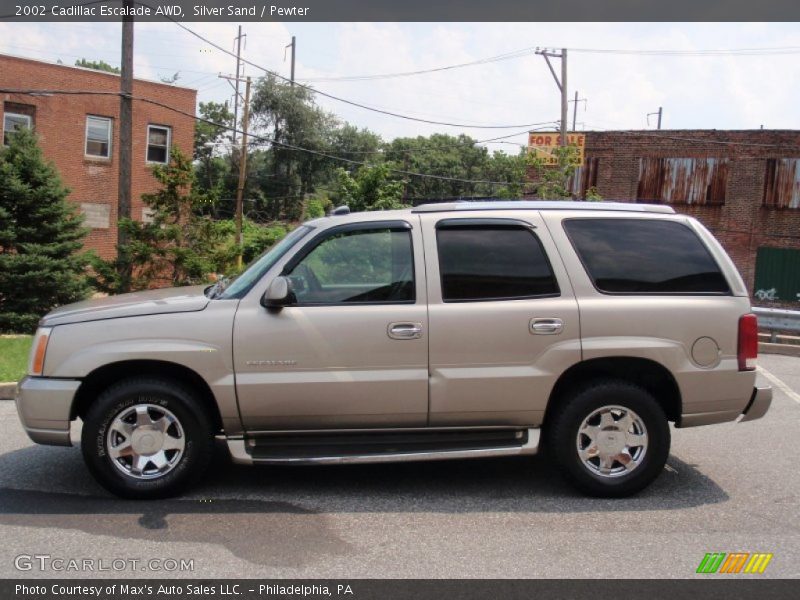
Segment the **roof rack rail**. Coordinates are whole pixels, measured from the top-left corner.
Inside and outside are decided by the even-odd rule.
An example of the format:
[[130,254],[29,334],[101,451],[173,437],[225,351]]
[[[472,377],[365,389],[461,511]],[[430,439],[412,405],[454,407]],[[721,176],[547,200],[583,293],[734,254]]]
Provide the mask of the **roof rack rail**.
[[512,201],[480,201],[476,202],[462,201],[455,202],[422,204],[412,208],[412,213],[426,213],[456,211],[501,210],[575,210],[645,212],[668,214],[676,214],[671,206],[656,204],[644,204],[628,202],[604,201],[599,202],[551,200],[514,200]]

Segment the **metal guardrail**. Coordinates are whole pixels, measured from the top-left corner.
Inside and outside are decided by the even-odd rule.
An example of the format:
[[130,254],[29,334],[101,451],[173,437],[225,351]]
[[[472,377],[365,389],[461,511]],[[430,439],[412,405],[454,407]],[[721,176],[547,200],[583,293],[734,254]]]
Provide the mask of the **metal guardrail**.
[[768,330],[770,334],[770,342],[777,342],[777,331],[783,331],[800,332],[800,311],[795,311],[783,309],[777,309],[757,307],[752,308],[753,313],[757,315],[759,328],[764,330]]

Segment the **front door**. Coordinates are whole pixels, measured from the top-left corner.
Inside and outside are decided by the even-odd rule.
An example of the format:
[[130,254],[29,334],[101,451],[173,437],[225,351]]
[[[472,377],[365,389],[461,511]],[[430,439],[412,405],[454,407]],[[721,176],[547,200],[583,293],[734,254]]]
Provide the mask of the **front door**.
[[243,299],[236,317],[234,332],[234,358],[238,399],[244,427],[249,431],[416,426],[426,425],[428,408],[428,352],[425,271],[418,217],[411,221],[360,222],[327,229],[310,240],[284,267],[282,273],[289,277],[297,301],[279,310],[266,310],[253,297]]

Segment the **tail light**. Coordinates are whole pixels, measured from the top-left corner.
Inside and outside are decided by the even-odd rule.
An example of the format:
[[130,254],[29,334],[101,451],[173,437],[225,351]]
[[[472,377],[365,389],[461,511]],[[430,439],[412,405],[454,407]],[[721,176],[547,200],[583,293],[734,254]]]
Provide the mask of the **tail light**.
[[738,362],[739,371],[750,371],[755,370],[758,351],[758,327],[756,314],[747,314],[740,317],[738,328],[738,348],[737,352]]

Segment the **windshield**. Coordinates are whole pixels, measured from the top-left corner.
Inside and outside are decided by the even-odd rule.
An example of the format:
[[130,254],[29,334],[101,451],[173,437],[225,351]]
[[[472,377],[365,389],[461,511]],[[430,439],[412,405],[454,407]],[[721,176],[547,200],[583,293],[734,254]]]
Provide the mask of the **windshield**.
[[240,298],[250,290],[276,262],[313,228],[303,224],[291,232],[279,242],[271,247],[255,260],[239,275],[232,279],[222,281],[207,292],[210,297],[223,299]]

